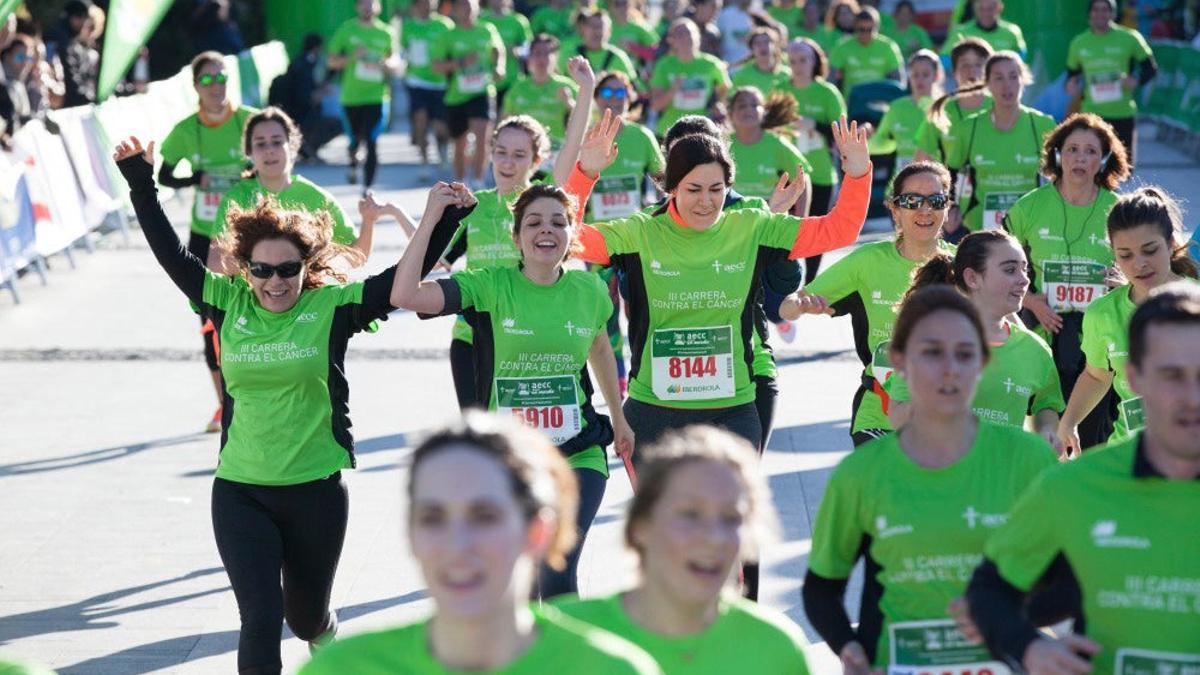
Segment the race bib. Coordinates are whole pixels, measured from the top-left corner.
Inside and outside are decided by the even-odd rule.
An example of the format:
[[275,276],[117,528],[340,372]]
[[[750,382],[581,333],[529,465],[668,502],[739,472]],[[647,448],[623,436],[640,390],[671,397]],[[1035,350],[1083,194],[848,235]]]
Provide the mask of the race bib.
[[495,382],[498,414],[514,416],[527,425],[543,432],[558,446],[579,434],[582,429],[580,407],[577,399],[575,377],[568,375],[561,376],[506,378],[496,378]]
[[216,219],[220,203],[221,203],[224,193],[219,191],[209,191],[197,189],[196,196],[196,219],[204,221],[213,221]]
[[1132,433],[1143,429],[1145,425],[1143,402],[1141,396],[1127,400],[1123,400],[1120,404],[1120,411],[1125,420],[1128,431]]
[[881,388],[894,371],[893,365],[890,359],[889,351],[890,341],[884,341],[877,346],[874,353],[871,365],[872,371],[872,375],[879,384]]
[[456,81],[459,92],[464,93],[480,93],[486,90],[488,83],[488,76],[487,72],[466,73],[459,72],[456,76]]
[[956,675],[1012,675],[1011,670],[1001,662],[993,660],[984,644],[970,644],[950,619],[894,623],[889,626],[890,653],[888,675],[942,675],[947,672]]
[[408,58],[410,66],[419,67],[426,67],[429,63],[429,54],[428,43],[423,40],[413,40],[410,44],[408,50]]
[[957,173],[955,184],[955,200],[961,204],[967,204],[974,193],[974,184],[969,169],[965,167]]
[[794,143],[798,150],[804,154],[826,148],[825,140],[818,132],[804,132],[802,131],[795,136]]
[[1089,80],[1089,95],[1093,103],[1108,103],[1120,101],[1125,96],[1121,83],[1122,75],[1118,73],[1095,74]]
[[1195,675],[1200,672],[1200,654],[1185,654],[1158,652],[1128,648],[1117,650],[1113,675]]
[[382,66],[376,62],[356,61],[354,73],[356,78],[364,82],[381,83],[384,79],[384,72]]
[[1083,312],[1091,302],[1106,292],[1106,269],[1104,265],[1089,261],[1076,260],[1072,261],[1043,261],[1042,286],[1050,306],[1056,312]]
[[651,345],[653,392],[661,400],[706,400],[732,397],[736,391],[733,367],[733,334],[732,325],[708,328],[659,329],[654,332]]
[[986,230],[1001,229],[1008,209],[1025,194],[1021,192],[994,192],[985,194],[982,229]]
[[674,97],[674,108],[686,111],[695,111],[702,110],[706,107],[708,96],[708,91],[702,78],[685,78],[681,87]]
[[635,213],[640,206],[641,194],[638,176],[628,175],[602,178],[595,185],[591,202],[592,213],[595,220],[609,220],[626,217]]

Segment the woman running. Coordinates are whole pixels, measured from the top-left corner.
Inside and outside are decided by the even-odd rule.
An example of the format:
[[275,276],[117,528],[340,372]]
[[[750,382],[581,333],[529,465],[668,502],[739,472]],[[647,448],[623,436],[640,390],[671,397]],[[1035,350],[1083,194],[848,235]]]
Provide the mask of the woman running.
[[527,60],[528,74],[520,76],[511,87],[501,108],[502,118],[525,114],[535,119],[545,128],[550,140],[552,153],[558,151],[565,141],[567,119],[575,104],[578,86],[572,79],[557,72],[557,63],[560,46],[558,39],[546,34],[539,34],[531,41]]
[[781,614],[739,597],[725,587],[737,562],[755,559],[777,527],[768,489],[762,477],[753,448],[742,439],[712,427],[694,426],[670,434],[645,452],[637,490],[628,510],[624,531],[626,545],[638,555],[641,572],[637,586],[613,595],[589,600],[567,599],[556,605],[566,614],[624,637],[651,654],[665,672],[681,675],[745,672],[760,675],[803,675],[809,672],[804,651],[806,641],[798,626]]
[[1082,323],[1082,349],[1086,359],[1086,366],[1076,382],[1059,426],[1059,436],[1065,446],[1076,454],[1083,450],[1077,426],[1097,406],[1111,386],[1117,396],[1118,412],[1109,443],[1124,440],[1144,427],[1141,398],[1131,389],[1126,373],[1129,347],[1128,328],[1130,317],[1154,288],[1185,278],[1197,279],[1197,266],[1188,255],[1181,231],[1182,217],[1177,203],[1160,188],[1143,187],[1118,199],[1109,212],[1107,220],[1108,237],[1115,255],[1117,268],[1127,283],[1094,300],[1085,310]]
[[[842,460],[831,475],[817,515],[803,591],[805,614],[840,660],[847,675],[867,675],[874,672],[1010,672],[1003,663],[993,662],[984,645],[971,644],[957,629],[948,606],[962,595],[990,534],[1005,521],[1018,496],[1041,471],[1055,463],[1054,454],[1042,439],[1020,430],[980,420],[971,410],[977,384],[989,356],[987,333],[972,302],[949,286],[931,286],[917,291],[905,303],[896,320],[890,355],[897,369],[904,373],[911,390],[911,418],[899,432],[877,439]],[[852,627],[843,600],[849,575],[861,557],[866,561],[858,628]]]
[[[1025,195],[1009,210],[1004,225],[1025,248],[1031,265],[1035,292],[1027,294],[1024,303],[1026,322],[1032,326],[1040,325],[1055,356],[1064,398],[1068,397],[1086,364],[1082,346],[1083,316],[1090,303],[1107,292],[1115,275],[1113,254],[1106,231],[1107,215],[1118,197],[1114,192],[1130,173],[1125,150],[1110,125],[1092,114],[1076,114],[1059,124],[1047,139],[1042,155],[1041,174],[1052,182]],[[1080,423],[1080,438],[1083,448],[1105,443],[1112,430],[1112,396],[1111,392]]]
[[[402,258],[397,273],[398,292],[392,296],[398,306],[429,316],[461,314],[474,333],[475,396],[486,408],[519,418],[545,432],[568,458],[579,486],[578,539],[566,556],[566,565],[558,570],[544,569],[538,591],[542,598],[577,591],[577,565],[587,533],[602,500],[608,476],[605,447],[613,442],[619,454],[629,459],[635,438],[624,418],[613,352],[605,328],[613,308],[607,287],[595,274],[581,270],[564,270],[563,264],[576,240],[578,204],[559,188],[538,184],[524,190],[513,205],[512,239],[520,255],[520,266],[480,268],[459,272],[439,282],[421,281],[421,263],[441,211],[455,196],[450,188],[441,183],[431,193],[421,225]],[[593,385],[587,364],[591,365],[612,418],[597,413],[592,404]]]
[[[176,124],[162,142],[162,165],[158,174],[158,183],[175,189],[195,187],[190,233],[186,248],[201,261],[207,264],[219,205],[225,192],[239,179],[247,161],[241,150],[243,127],[255,110],[245,106],[235,106],[228,97],[227,83],[228,78],[222,54],[206,50],[193,58],[190,66],[194,88],[199,98],[199,110]],[[201,318],[205,359],[219,405],[206,427],[206,432],[220,432],[222,387],[217,338],[210,321]],[[191,166],[191,174],[186,177],[175,177],[177,165],[185,159]]]
[[408,479],[408,539],[434,604],[432,617],[407,626],[357,635],[320,650],[300,675],[340,675],[348,673],[399,673],[433,675],[454,672],[480,672],[525,675],[566,671],[588,675],[655,675],[661,672],[650,656],[626,640],[567,616],[549,606],[527,604],[540,564],[561,568],[575,538],[570,526],[577,503],[573,478],[559,451],[540,434],[499,418],[472,411],[461,422],[433,434],[414,450]]
[[747,40],[750,53],[750,58],[734,71],[732,77],[732,85],[736,88],[755,86],[765,95],[769,95],[790,78],[790,70],[783,60],[780,34],[771,28],[759,27],[752,31]]
[[[222,341],[223,400],[222,441],[212,494],[213,532],[242,617],[237,666],[241,673],[280,673],[280,635],[285,618],[294,634],[314,646],[329,639],[337,629],[336,615],[330,611],[330,595],[346,529],[348,501],[341,471],[355,466],[343,360],[349,338],[391,312],[395,267],[350,285],[330,261],[347,250],[329,240],[332,229],[326,212],[281,211],[265,200],[249,211],[232,210],[224,240],[238,263],[237,277],[215,274],[180,243],[156,196],[153,180],[153,142],[144,150],[136,137],[117,145],[113,158],[130,186],[130,196],[142,230],[158,262],[178,288],[214,323]],[[465,209],[452,207],[442,216],[451,230]]]
[[[1018,311],[1029,287],[1026,257],[1018,243],[1010,234],[996,230],[973,233],[964,237],[953,254],[939,253],[917,271],[906,298],[924,287],[936,284],[952,285],[965,295],[975,307],[985,329],[991,357],[983,370],[971,404],[974,414],[981,419],[1000,425],[1024,429],[1027,415],[1032,416],[1032,430],[1052,445],[1058,447],[1057,428],[1060,414],[1065,407],[1057,372],[1050,349],[1042,338],[1011,317]],[[888,417],[894,429],[901,429],[911,416],[906,378],[895,372],[884,386],[890,399]]]
[[[680,139],[669,148],[663,188],[669,195],[667,205],[653,215],[637,214],[629,218],[583,228],[581,257],[588,262],[615,266],[628,280],[633,367],[625,415],[642,443],[651,443],[666,430],[701,423],[724,427],[757,446],[762,442],[753,375],[754,307],[759,290],[761,268],[776,259],[797,258],[853,243],[861,227],[870,190],[869,163],[865,131],[843,121],[834,127],[846,173],[851,177],[831,215],[804,219],[756,210],[724,210],[725,194],[735,178],[732,162],[720,141],[699,134]],[[603,166],[587,165],[572,177],[587,193]],[[615,159],[615,123],[601,122],[608,138],[606,164]],[[779,184],[788,193],[798,196],[804,181],[787,182],[786,174]]]
[[991,109],[992,100],[987,89],[978,89],[977,85],[984,83],[984,66],[993,51],[987,43],[977,38],[966,38],[952,49],[950,56],[952,74],[958,90],[970,89],[973,93],[965,95],[947,94],[939,96],[930,106],[926,117],[916,134],[915,160],[945,162],[956,138],[950,135],[954,123],[973,114]]
[[756,86],[738,88],[729,99],[730,117],[733,133],[729,143],[735,170],[734,189],[745,196],[767,199],[772,195],[781,175],[795,171],[803,174],[805,196],[798,200],[798,207],[802,214],[807,214],[809,208],[808,197],[810,193],[808,176],[812,171],[812,166],[798,149],[776,130],[782,129],[789,133],[796,118],[796,100],[784,93],[773,95],[768,99]]
[[934,98],[941,96],[941,88],[944,77],[939,57],[931,50],[921,49],[908,58],[907,65],[910,95],[892,101],[884,114],[872,139],[878,143],[876,150],[882,153],[895,152],[895,170],[899,170],[913,161],[917,150],[916,133],[926,118],[926,113]]
[[659,114],[656,130],[660,136],[679,118],[689,114],[707,114],[717,101],[723,100],[731,85],[724,62],[714,56],[700,51],[700,30],[690,18],[679,18],[672,22],[665,38],[671,50],[656,62],[650,82],[650,108]]
[[929,162],[915,162],[896,173],[887,201],[897,232],[895,238],[862,245],[817,276],[815,280],[781,305],[779,315],[792,321],[804,314],[850,315],[854,326],[855,348],[864,367],[861,384],[853,399],[850,432],[854,445],[859,446],[892,430],[887,414],[888,396],[883,386],[893,371],[889,346],[896,318],[895,309],[909,287],[915,270],[939,252],[950,248],[939,237],[950,205],[950,175],[943,165]]

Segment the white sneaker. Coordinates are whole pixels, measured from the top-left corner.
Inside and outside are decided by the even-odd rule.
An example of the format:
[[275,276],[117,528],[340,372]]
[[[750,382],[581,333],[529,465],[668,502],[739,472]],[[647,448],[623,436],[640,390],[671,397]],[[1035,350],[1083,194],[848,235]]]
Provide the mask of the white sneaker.
[[796,338],[797,332],[792,321],[785,321],[775,324],[778,333],[783,342],[789,344],[793,343]]

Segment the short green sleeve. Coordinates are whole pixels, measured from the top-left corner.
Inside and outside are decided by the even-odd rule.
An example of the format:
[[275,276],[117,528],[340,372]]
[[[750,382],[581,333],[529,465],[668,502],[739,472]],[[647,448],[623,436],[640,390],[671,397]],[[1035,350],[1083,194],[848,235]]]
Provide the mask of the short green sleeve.
[[790,250],[796,241],[800,228],[804,226],[803,219],[787,214],[754,212],[756,235],[759,242],[770,247]]
[[785,138],[780,137],[780,142],[778,147],[779,157],[782,166],[793,167],[787,171],[790,177],[794,178],[794,167],[798,165],[802,167],[803,171],[807,174],[811,175],[812,171],[812,166],[800,151],[790,142]]
[[198,132],[184,128],[193,120],[189,117],[177,124],[168,134],[161,143],[160,153],[164,162],[170,164],[176,164],[185,158],[189,158],[197,152],[193,145]]
[[1152,58],[1153,52],[1142,34],[1139,32],[1130,30],[1126,33],[1135,43],[1132,50],[1135,59],[1139,62]]
[[971,136],[971,127],[975,125],[976,121],[974,117],[962,118],[953,122],[951,126],[950,134],[959,140],[951,146],[950,150],[946,157],[945,163],[948,168],[955,170],[961,170],[966,163],[966,156],[972,143]]
[[827,119],[822,120],[827,124],[840,119],[840,117],[847,114],[847,106],[844,97],[839,89],[828,84],[824,89],[826,93],[826,107]]
[[650,83],[651,87],[661,89],[669,89],[671,85],[671,74],[668,65],[667,60],[664,59],[657,62],[652,72]]
[[840,70],[845,68],[846,62],[846,47],[843,46],[849,43],[847,42],[843,42],[833,49],[829,56],[829,67],[832,69],[836,69]]
[[461,308],[474,308],[478,311],[483,312],[492,311],[495,306],[496,296],[495,292],[496,286],[495,274],[503,268],[476,268],[478,269],[465,270],[454,273],[451,277],[458,285],[461,296]]
[[206,269],[203,287],[203,302],[221,310],[228,309],[233,303],[236,297],[245,290],[244,282],[240,278],[216,273]]
[[335,55],[344,55],[346,51],[348,35],[349,33],[348,28],[350,24],[344,23],[338,29],[330,41],[328,49],[328,53]]
[[440,33],[432,43],[431,48],[430,59],[436,61],[445,60],[449,57],[452,38],[454,29]]
[[1089,33],[1084,32],[1071,40],[1068,50],[1067,59],[1067,69],[1073,71],[1077,71],[1082,69],[1082,65],[1080,55],[1081,43],[1081,39]]
[[1017,44],[1017,49],[1018,53],[1024,56],[1027,51],[1027,47],[1023,32],[1020,26],[1016,24],[1009,24],[1013,35]]
[[893,40],[888,40],[886,44],[888,45],[895,66],[894,70],[896,70],[903,73],[905,69],[905,63],[903,54],[898,45]]
[[653,219],[653,216],[639,212],[629,217],[595,225],[596,229],[604,236],[607,252],[611,256],[637,252],[638,244],[636,233],[639,228],[644,227],[647,222]]
[[916,133],[916,147],[928,155],[936,160],[941,160],[940,136],[940,132],[934,124],[927,119],[922,121]]
[[658,143],[650,131],[644,127],[639,126],[639,134],[646,146],[646,155],[648,159],[648,168],[650,173],[660,173],[665,170],[665,159]]
[[1066,537],[1055,530],[1061,519],[1051,517],[1066,494],[1061,487],[1056,491],[1054,485],[1065,466],[1050,467],[1038,475],[1030,486],[1017,501],[1006,524],[1000,527],[985,544],[984,555],[996,565],[1002,578],[1023,591],[1029,591],[1041,577],[1060,551],[1060,543]]
[[[1082,331],[1081,348],[1085,356],[1087,366],[1107,371],[1112,370],[1108,355],[1108,346],[1102,334],[1103,319],[1100,315],[1100,311],[1104,309],[1104,303],[1093,304],[1085,311],[1082,324]],[[1110,293],[1119,292],[1114,290]]]
[[230,205],[233,203],[233,190],[225,193],[222,197],[215,215],[210,236],[213,240],[219,235],[223,233],[226,228],[227,216]]
[[1041,388],[1034,392],[1033,399],[1030,410],[1031,414],[1036,414],[1040,411],[1050,409],[1061,414],[1065,410],[1066,404],[1062,395],[1060,378],[1057,369],[1054,364],[1053,356],[1048,347],[1043,344],[1048,358],[1046,362],[1048,366],[1045,370]]
[[[489,33],[489,41],[492,47],[500,51],[501,60],[506,52],[503,40],[495,26],[489,23],[484,25]],[[490,55],[487,56],[490,63]]]
[[858,249],[819,273],[813,281],[803,289],[809,293],[821,296],[830,303],[838,302],[856,291],[859,286],[859,270],[861,262],[855,254],[864,249]]
[[821,501],[813,528],[812,545],[808,563],[811,571],[828,579],[848,579],[855,565],[864,534],[860,519],[859,487],[862,478],[853,475],[845,458],[832,473]]
[[348,246],[354,243],[358,236],[353,226],[350,224],[349,219],[343,207],[335,199],[329,198],[326,201],[325,208],[329,213],[333,222],[333,241],[339,244]]
[[521,30],[521,44],[527,44],[531,42],[533,36],[530,24],[527,18],[522,14],[513,14],[514,17]]

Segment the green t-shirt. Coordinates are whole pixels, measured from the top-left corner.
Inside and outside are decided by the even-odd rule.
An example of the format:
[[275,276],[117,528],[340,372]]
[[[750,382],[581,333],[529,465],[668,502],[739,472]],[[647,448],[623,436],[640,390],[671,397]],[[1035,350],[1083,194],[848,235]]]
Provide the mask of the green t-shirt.
[[789,36],[796,36],[803,24],[803,20],[804,10],[802,5],[798,3],[790,7],[783,7],[776,4],[772,4],[766,8],[767,13],[774,19],[782,24],[787,28]]
[[[889,239],[860,246],[848,255],[822,271],[804,290],[822,297],[831,303],[846,303],[835,308],[839,316],[846,313],[855,314],[855,324],[866,326],[865,334],[855,333],[856,350],[864,366],[864,375],[875,379],[881,388],[893,371],[888,352],[888,348],[900,301],[911,284],[913,272],[923,263],[905,258],[898,251],[895,240]],[[866,390],[855,413],[851,433],[867,429],[891,429],[880,398],[873,390]],[[954,247],[939,241],[939,249],[952,253]]]
[[957,140],[953,142],[946,164],[950,169],[961,170],[969,164],[974,170],[974,189],[968,200],[959,194],[960,202],[968,204],[963,216],[966,227],[971,231],[1002,228],[1005,212],[1025,194],[1038,187],[1038,172],[1044,138],[1056,125],[1053,118],[1033,109],[1022,106],[1021,114],[1012,128],[1002,132],[996,129],[988,112],[977,113],[952,125],[951,129]]
[[751,145],[740,142],[735,135],[729,141],[735,168],[733,187],[739,193],[752,197],[769,198],[772,194],[781,174],[786,173],[792,178],[796,178],[796,167],[801,165],[806,174],[812,173],[812,166],[798,149],[787,140],[770,131],[765,131],[759,142]]
[[[824,128],[847,113],[846,103],[840,91],[824,79],[819,79],[802,88],[797,88],[789,82],[782,83],[779,89],[790,94],[796,99],[798,112],[802,117],[811,119],[820,127]],[[794,143],[810,163],[814,171],[810,176],[814,185],[830,186],[837,183],[837,173],[832,161],[830,150],[824,137],[815,130],[809,134],[802,134],[797,137]]]
[[904,452],[895,433],[870,441],[844,458],[831,474],[814,524],[809,570],[827,579],[847,579],[863,551],[880,569],[874,578],[866,581],[881,586],[877,608],[882,616],[874,666],[907,666],[919,673],[936,664],[938,672],[958,672],[958,665],[993,661],[983,645],[968,645],[947,613],[949,602],[961,597],[974,570],[981,561],[986,541],[1008,518],[1016,500],[1034,478],[1056,462],[1052,449],[1040,438],[1020,430],[979,421],[975,439],[966,454],[951,466],[934,469],[921,467]]
[[[381,103],[390,100],[390,79],[383,64],[396,50],[397,36],[389,25],[376,18],[368,25],[364,25],[359,19],[355,18],[346,21],[339,27],[330,41],[328,49],[330,54],[349,57],[350,61],[344,68],[340,79],[342,104],[352,106]],[[354,55],[359,48],[365,49],[361,60]]]
[[779,89],[789,81],[791,76],[790,70],[785,64],[779,64],[773,72],[765,72],[760,70],[754,62],[750,61],[735,71],[732,76],[732,85],[734,89],[750,86],[756,87],[766,96]]
[[264,195],[269,195],[278,201],[283,208],[313,213],[324,211],[330,215],[333,226],[333,242],[347,246],[354,243],[358,236],[353,226],[349,224],[347,214],[332,194],[300,175],[293,175],[290,186],[278,193],[271,193],[255,178],[243,179],[233,186],[225,195],[220,204],[213,230],[213,237],[223,233],[226,223],[226,215],[231,204],[235,204],[244,209],[252,209]]
[[495,27],[487,23],[480,22],[469,28],[456,27],[440,36],[433,49],[433,60],[460,59],[469,55],[478,57],[474,65],[461,67],[450,74],[448,87],[444,100],[447,106],[460,105],[471,99],[484,95],[494,97],[496,93],[493,71],[496,67],[494,56],[497,51],[502,56],[505,52],[504,44]]
[[[1050,348],[1043,339],[1022,325],[1009,323],[1010,336],[1002,345],[992,345],[990,359],[981,374],[972,404],[973,411],[979,418],[996,424],[1023,429],[1026,417],[1047,409],[1060,413],[1065,409],[1058,372]],[[893,373],[884,387],[892,401],[909,401],[910,397],[905,379],[898,373]]]
[[896,171],[912,161],[917,148],[917,131],[926,119],[926,113],[933,100],[926,97],[917,102],[910,95],[892,101],[880,122],[879,127],[871,139],[874,151],[885,154],[891,152],[896,153]]
[[579,40],[564,42],[559,52],[559,60],[558,64],[560,72],[567,72],[567,64],[570,58],[579,55],[585,56],[595,73],[616,71],[625,74],[635,85],[639,80],[639,74],[632,58],[623,50],[613,44],[606,44],[601,49],[593,50],[587,50]]
[[1078,206],[1067,203],[1053,184],[1047,184],[1024,195],[1007,211],[1004,226],[1028,252],[1035,292],[1045,293],[1052,308],[1058,313],[1084,311],[1091,302],[1107,292],[1104,272],[1115,263],[1113,253],[1108,242],[1106,228],[1107,215],[1117,200],[1117,194],[1103,188],[1099,189],[1096,200],[1090,205]]
[[[373,310],[361,311],[351,305],[364,306],[364,284],[328,285],[303,291],[292,309],[277,314],[263,308],[245,279],[206,272],[202,301],[220,318],[221,370],[227,395],[226,414],[231,415],[220,452],[216,477],[232,481],[260,485],[291,485],[317,480],[353,466],[343,375],[331,364],[339,357],[330,346],[343,345],[347,334],[368,329],[370,322],[384,314],[372,316]],[[349,324],[342,314],[349,309],[353,318]]]
[[514,53],[512,49],[528,45],[531,41],[533,36],[529,22],[524,15],[514,12],[498,16],[494,15],[489,11],[481,13],[479,21],[494,25],[505,46],[506,63],[504,79],[495,84],[499,90],[505,90],[512,86],[521,74],[521,66],[520,61]]
[[642,208],[645,177],[662,172],[665,163],[661,150],[652,133],[644,126],[636,122],[624,121],[616,140],[618,153],[615,162],[602,172],[593,189],[589,200],[590,222],[602,222],[630,216]]
[[1200,537],[1196,536],[1195,509],[1200,502],[1200,480],[1166,480],[1137,470],[1141,435],[1085,454],[1082,458],[1047,470],[1028,488],[1013,509],[1009,521],[986,543],[985,556],[996,564],[1001,577],[1021,590],[1029,591],[1056,559],[1065,558],[1082,593],[1084,635],[1102,647],[1090,660],[1094,675],[1196,672],[1200,665],[1200,575],[1196,562],[1200,557]]
[[571,17],[572,7],[557,9],[548,5],[539,8],[533,12],[530,18],[531,29],[534,34],[547,33],[562,40],[572,37],[575,33]]
[[198,113],[192,114],[176,124],[161,143],[161,153],[164,163],[175,164],[187,159],[193,173],[203,171],[209,176],[209,190],[202,190],[197,184],[192,212],[191,232],[212,237],[214,223],[224,193],[238,181],[247,162],[242,150],[242,138],[245,122],[258,110],[241,105],[222,125],[211,127],[201,123]]
[[[517,190],[502,196],[494,188],[476,191],[477,206],[460,223],[459,227],[450,244],[450,248],[460,246],[465,239],[466,268],[470,270],[494,267],[515,267],[521,262],[521,256],[512,236],[513,213],[510,208],[522,191]],[[461,317],[454,323],[452,339],[470,343],[473,339],[470,326]]]
[[759,282],[755,261],[761,256],[787,255],[796,239],[803,219],[755,210],[725,210],[711,228],[701,231],[679,225],[668,212],[655,216],[639,213],[626,219],[595,225],[604,237],[608,254],[614,266],[643,281],[628,300],[638,321],[630,329],[633,363],[630,375],[629,397],[647,404],[686,409],[709,409],[729,407],[753,402],[756,388],[752,376],[753,348],[753,289]]
[[1106,119],[1126,119],[1136,115],[1137,106],[1132,93],[1123,88],[1121,80],[1130,75],[1131,64],[1140,63],[1152,57],[1152,53],[1146,41],[1140,33],[1127,27],[1111,24],[1109,30],[1101,35],[1089,30],[1076,36],[1069,45],[1067,60],[1067,69],[1073,71],[1082,71],[1084,87],[1083,111],[1096,114]]
[[[804,651],[807,642],[800,628],[785,616],[764,606],[726,592],[720,597],[716,620],[700,634],[677,637],[655,634],[633,622],[621,605],[621,594],[585,600],[572,596],[555,602],[556,606],[569,616],[625,638],[650,654],[664,671],[676,675],[726,675],[732,673],[754,673],[758,675],[807,675],[809,671]],[[734,649],[732,645],[753,646],[749,649]]]
[[920,49],[933,49],[933,42],[925,29],[914,22],[905,30],[901,31],[893,25],[890,30],[884,32],[899,46],[903,55],[907,58]]
[[614,21],[612,27],[611,42],[639,61],[635,47],[646,48],[656,48],[659,42],[659,37],[648,27],[631,20],[624,24],[619,24]]
[[505,97],[501,118],[519,114],[528,114],[544,126],[555,148],[565,142],[566,122],[571,109],[559,99],[558,91],[564,88],[568,90],[573,98],[577,95],[578,85],[571,79],[558,74],[551,74],[545,83],[538,84],[532,76],[521,76],[511,87]]
[[728,88],[731,84],[723,61],[707,53],[699,53],[691,60],[685,63],[673,54],[668,54],[657,60],[652,73],[650,85],[654,88],[669,90],[675,78],[683,77],[683,85],[672,101],[660,114],[656,129],[657,135],[663,135],[681,117],[692,114],[705,115],[717,87]]
[[[544,673],[568,672],[581,675],[661,675],[661,671],[650,656],[624,639],[561,614],[552,607],[545,606],[535,611],[537,635],[531,645],[510,664],[500,670],[486,671],[491,675],[540,675]],[[452,675],[463,671],[448,669],[436,660],[430,649],[429,619],[403,627],[361,634],[341,639],[318,651],[310,662],[300,669],[300,675],[394,675],[398,673],[409,675]]]
[[[567,270],[554,285],[544,286],[533,283],[517,267],[492,267],[459,272],[451,276],[461,292],[461,307],[468,323],[476,330],[475,349],[489,355],[485,360],[493,363],[487,404],[489,410],[499,410],[502,415],[513,415],[546,433],[559,446],[581,433],[597,418],[590,399],[594,389],[587,368],[588,353],[597,335],[603,335],[613,306],[607,287],[594,272]],[[603,447],[593,446],[568,457],[571,468],[588,468],[608,476],[607,461]]]
[[829,55],[829,65],[831,70],[842,70],[841,90],[847,95],[855,85],[887,79],[888,74],[894,72],[903,72],[905,67],[904,58],[898,46],[889,38],[881,34],[864,47],[857,39],[848,39],[839,43]]
[[990,30],[986,30],[981,27],[973,20],[958,24],[951,28],[942,47],[942,55],[949,55],[954,47],[965,38],[972,37],[981,39],[990,45],[994,51],[1009,50],[1015,51],[1019,54],[1024,55],[1026,51],[1026,44],[1020,25],[997,18],[997,26]]
[[970,110],[965,110],[957,99],[953,99],[947,102],[944,108],[944,112],[949,123],[948,129],[944,132],[928,119],[923,120],[916,133],[916,148],[923,151],[936,160],[944,163],[958,140],[957,132],[953,124],[964,118],[978,113],[990,111],[993,106],[993,100],[989,95],[985,95],[980,106]]
[[791,37],[803,37],[808,38],[816,42],[827,55],[831,52],[845,36],[837,30],[828,27],[821,23],[813,30],[808,30],[801,26],[791,33]]
[[434,71],[432,53],[433,47],[440,37],[454,28],[453,22],[443,15],[434,13],[424,22],[411,17],[405,20],[401,36],[401,42],[407,62],[406,81],[410,86],[438,89],[444,89],[446,85],[446,75]]

